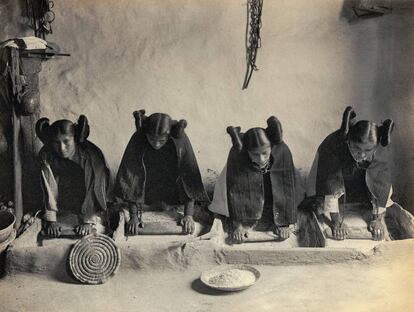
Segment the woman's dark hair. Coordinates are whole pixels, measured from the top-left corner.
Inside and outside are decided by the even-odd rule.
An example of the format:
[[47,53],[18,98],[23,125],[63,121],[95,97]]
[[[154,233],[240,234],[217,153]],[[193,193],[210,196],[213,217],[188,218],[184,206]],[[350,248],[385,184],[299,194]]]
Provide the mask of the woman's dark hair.
[[59,120],[55,122],[50,126],[50,132],[49,132],[52,137],[60,134],[65,135],[70,135],[75,136],[75,127],[74,123],[68,120]]
[[243,139],[243,146],[249,151],[266,145],[270,147],[271,143],[268,137],[267,137],[265,129],[256,127],[257,128],[252,128],[250,129],[244,134]]
[[350,127],[348,135],[349,140],[353,142],[360,143],[369,143],[367,142],[378,144],[379,138],[378,132],[378,128],[376,124],[372,122],[366,120],[362,120],[360,121],[359,121],[351,127]]
[[172,121],[170,116],[166,114],[160,113],[154,113],[149,116],[145,121],[145,130],[147,134],[150,134],[158,136],[161,135],[169,134],[171,130]]

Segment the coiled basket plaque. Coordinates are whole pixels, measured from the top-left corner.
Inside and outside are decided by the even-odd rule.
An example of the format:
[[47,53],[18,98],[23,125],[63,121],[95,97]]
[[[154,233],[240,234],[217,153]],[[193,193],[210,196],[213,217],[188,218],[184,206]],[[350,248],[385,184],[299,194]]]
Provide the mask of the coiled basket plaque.
[[107,281],[108,278],[116,272],[120,265],[120,261],[121,257],[119,248],[115,244],[113,240],[107,236],[102,234],[90,234],[77,242],[73,247],[70,253],[69,260],[70,269],[75,278],[82,283],[89,284],[101,284]]

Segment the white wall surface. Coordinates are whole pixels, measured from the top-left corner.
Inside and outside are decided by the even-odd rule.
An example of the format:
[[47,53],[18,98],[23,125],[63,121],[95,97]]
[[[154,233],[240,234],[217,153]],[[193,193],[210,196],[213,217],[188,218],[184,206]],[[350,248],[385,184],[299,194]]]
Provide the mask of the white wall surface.
[[[41,75],[42,115],[52,120],[64,118],[75,119],[81,114],[88,115],[91,127],[91,140],[103,150],[115,174],[126,145],[134,129],[133,111],[144,107],[148,113],[165,112],[177,119],[185,118],[188,122],[187,132],[192,142],[204,178],[209,181],[223,168],[231,142],[225,130],[228,125],[240,125],[244,130],[256,126],[265,126],[265,120],[271,115],[276,115],[283,123],[285,140],[291,148],[296,166],[305,174],[310,167],[317,147],[326,136],[339,127],[343,110],[348,105],[354,106],[359,118],[379,121],[391,117],[395,122],[393,162],[395,191],[404,205],[412,204],[414,197],[410,191],[414,185],[413,125],[414,19],[414,1],[396,1],[392,15],[358,21],[346,19],[352,15],[348,7],[353,1],[325,0],[264,0],[262,23],[262,47],[258,52],[257,65],[260,70],[254,73],[248,89],[241,91],[245,69],[245,55],[244,42],[246,18],[246,1],[242,0],[151,0],[73,0],[55,2],[56,21],[52,24],[54,33],[46,39],[58,43],[64,52],[69,52],[72,56],[46,62]],[[0,20],[4,26],[0,33],[2,39],[29,34],[21,18]],[[0,6],[0,16],[19,15],[19,5],[11,0],[3,0],[6,6]]]

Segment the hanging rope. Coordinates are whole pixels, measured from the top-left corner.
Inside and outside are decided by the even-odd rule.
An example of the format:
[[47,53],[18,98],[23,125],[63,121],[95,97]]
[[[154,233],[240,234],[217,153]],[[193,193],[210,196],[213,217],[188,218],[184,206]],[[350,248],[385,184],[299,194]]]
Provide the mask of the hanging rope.
[[261,17],[263,4],[263,0],[247,0],[247,12],[246,35],[246,59],[247,67],[244,81],[242,90],[248,87],[253,71],[258,70],[256,63],[257,51],[261,46],[260,30],[262,25],[261,24]]

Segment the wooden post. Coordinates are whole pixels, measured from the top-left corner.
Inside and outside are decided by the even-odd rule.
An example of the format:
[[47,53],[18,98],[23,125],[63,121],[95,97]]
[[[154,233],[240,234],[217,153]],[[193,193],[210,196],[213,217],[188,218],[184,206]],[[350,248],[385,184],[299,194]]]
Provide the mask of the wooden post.
[[12,105],[12,112],[13,134],[13,157],[14,179],[14,200],[16,221],[15,223],[15,227],[17,230],[20,226],[23,215],[23,209],[22,186],[22,167],[20,147],[20,135],[21,123],[20,116],[17,116],[16,114],[14,105]]

